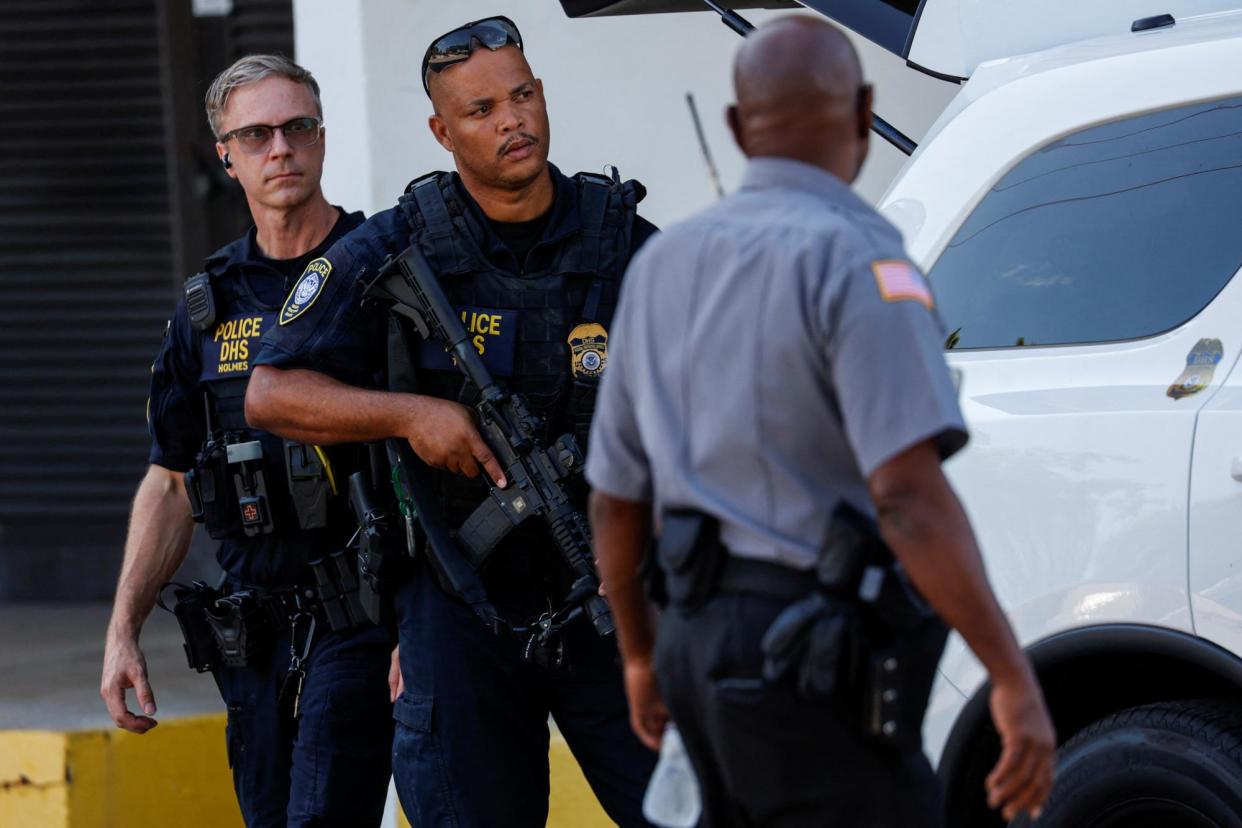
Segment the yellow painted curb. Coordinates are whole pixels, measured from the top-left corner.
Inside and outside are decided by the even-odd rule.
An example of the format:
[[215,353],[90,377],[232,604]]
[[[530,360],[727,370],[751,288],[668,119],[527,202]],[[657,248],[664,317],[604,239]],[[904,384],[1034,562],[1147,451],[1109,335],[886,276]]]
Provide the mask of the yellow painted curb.
[[0,731],[0,824],[6,828],[110,828],[114,826],[162,826],[173,820],[183,828],[240,828],[242,821],[233,792],[224,743],[224,715],[211,715],[164,722],[142,737],[117,730],[53,732],[49,731]]
[[[562,735],[554,731],[551,735],[549,752],[550,786],[548,828],[612,828],[615,824],[608,818],[595,797]],[[412,828],[409,822],[402,813],[397,821],[402,828]]]
[[[114,729],[87,731],[0,731],[0,825],[4,828],[157,828],[174,822],[180,828],[240,828],[243,824],[235,799],[225,748],[225,716],[210,715],[163,722],[153,730],[141,736]],[[550,769],[549,828],[605,828],[613,825],[600,807],[562,735],[551,734],[549,758]],[[403,816],[398,820],[404,828],[410,828]]]
[[549,816],[548,823],[549,828],[612,828],[615,824],[606,815],[596,798],[562,735],[555,731],[551,737],[549,754],[550,774]]

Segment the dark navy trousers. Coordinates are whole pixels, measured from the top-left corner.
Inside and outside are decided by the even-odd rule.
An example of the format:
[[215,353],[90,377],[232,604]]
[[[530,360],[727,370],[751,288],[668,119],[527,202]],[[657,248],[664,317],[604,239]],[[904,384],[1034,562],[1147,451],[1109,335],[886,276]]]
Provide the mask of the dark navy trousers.
[[569,669],[542,668],[523,661],[518,639],[493,635],[469,608],[444,593],[424,565],[419,565],[397,596],[404,692],[394,708],[393,770],[401,803],[414,828],[544,828],[548,811],[548,716],[552,715],[608,816],[625,828],[648,825],[641,815],[641,800],[657,756],[642,746],[630,729],[617,650],[613,638],[601,639],[586,619],[574,622],[565,632],[572,665]]
[[281,711],[277,700],[290,663],[289,632],[282,633],[259,663],[242,668],[219,668],[216,675],[228,712],[227,746],[236,791],[247,828],[309,828],[313,826],[380,826],[391,771],[392,712],[387,681],[393,637],[387,629],[369,628],[347,634],[329,632],[321,622],[311,651],[297,722]]
[[722,594],[692,613],[671,607],[662,614],[656,642],[655,667],[662,694],[679,729],[700,783],[703,805],[702,828],[941,828],[943,819],[939,785],[921,748],[899,751],[879,747],[862,736],[853,711],[843,702],[805,699],[789,681],[769,685],[762,677],[761,638],[788,602],[756,595]]

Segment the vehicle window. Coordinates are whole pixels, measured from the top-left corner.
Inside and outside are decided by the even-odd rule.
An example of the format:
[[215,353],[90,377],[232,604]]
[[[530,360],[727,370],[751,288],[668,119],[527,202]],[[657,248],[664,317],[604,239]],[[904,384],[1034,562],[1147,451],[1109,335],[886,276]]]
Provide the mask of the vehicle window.
[[1177,327],[1204,308],[1242,265],[1242,97],[1153,113],[1085,130],[1050,144],[1018,164],[986,196],[957,233],[929,274],[951,348],[983,348],[1101,342],[1147,337]]

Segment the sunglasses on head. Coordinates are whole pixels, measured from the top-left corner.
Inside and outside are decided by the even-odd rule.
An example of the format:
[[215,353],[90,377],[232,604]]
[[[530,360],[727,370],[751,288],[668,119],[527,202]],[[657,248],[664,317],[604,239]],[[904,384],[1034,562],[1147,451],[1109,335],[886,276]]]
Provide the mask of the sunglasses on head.
[[429,93],[430,74],[438,74],[448,67],[467,60],[481,45],[493,51],[511,44],[522,50],[522,38],[515,24],[505,16],[495,16],[463,25],[435,39],[428,48],[422,62],[421,74],[425,92]]

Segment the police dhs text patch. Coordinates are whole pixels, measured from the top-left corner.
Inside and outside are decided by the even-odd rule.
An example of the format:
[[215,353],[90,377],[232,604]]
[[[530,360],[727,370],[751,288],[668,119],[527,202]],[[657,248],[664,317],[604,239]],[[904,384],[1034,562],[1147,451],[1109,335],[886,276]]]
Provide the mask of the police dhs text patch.
[[[513,373],[516,352],[518,313],[513,310],[499,310],[471,307],[458,307],[457,310],[471,342],[479,353],[489,371],[497,377],[510,377]],[[423,340],[420,345],[420,364],[423,369],[442,371],[454,371],[458,370],[440,342]]]
[[259,342],[263,334],[271,327],[272,315],[255,312],[239,315],[222,320],[212,329],[202,333],[203,342],[202,353],[203,359],[201,380],[206,381],[248,376],[251,370],[250,360],[258,353]]
[[294,320],[309,308],[322,292],[333,268],[332,263],[325,258],[320,257],[310,262],[288,297],[280,313],[279,325],[285,325]]

